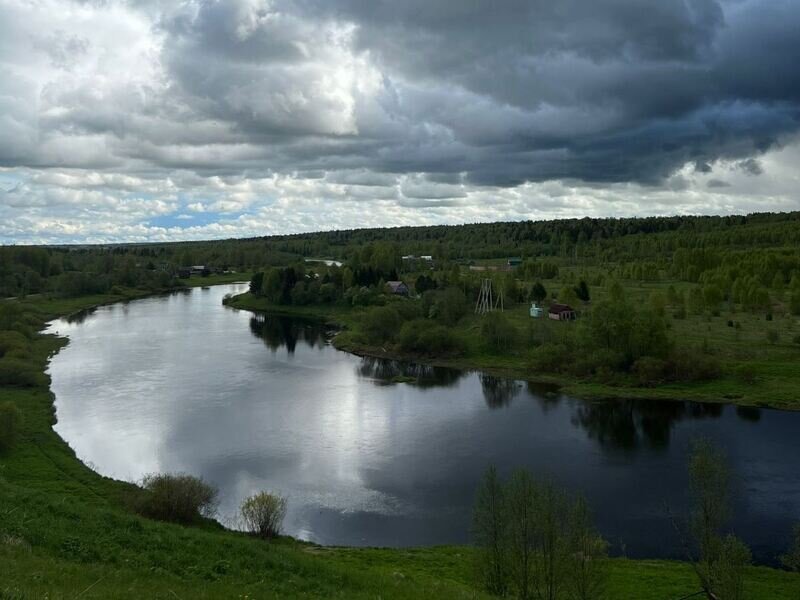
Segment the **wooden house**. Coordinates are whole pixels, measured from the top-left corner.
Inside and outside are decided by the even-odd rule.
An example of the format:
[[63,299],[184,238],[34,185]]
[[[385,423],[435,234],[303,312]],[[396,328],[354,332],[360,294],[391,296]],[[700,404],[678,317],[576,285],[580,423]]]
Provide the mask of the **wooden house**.
[[387,281],[386,285],[388,290],[391,294],[405,296],[409,296],[410,292],[408,286],[404,282],[400,281]]
[[550,305],[548,315],[550,319],[562,321],[570,320],[574,320],[578,317],[576,311],[571,306],[564,304],[554,303]]

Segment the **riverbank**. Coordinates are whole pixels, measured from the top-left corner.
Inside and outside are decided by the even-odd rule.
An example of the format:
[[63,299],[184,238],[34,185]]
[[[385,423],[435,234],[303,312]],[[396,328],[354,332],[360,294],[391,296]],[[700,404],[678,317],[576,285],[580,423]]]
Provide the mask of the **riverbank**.
[[[359,321],[365,309],[333,305],[291,306],[273,305],[246,292],[229,299],[226,305],[239,309],[321,320],[340,329],[331,342],[336,348],[358,355],[425,363],[430,365],[469,370],[479,370],[493,375],[555,385],[565,394],[584,399],[643,399],[721,403],[752,407],[800,410],[800,370],[793,354],[764,350],[758,360],[736,356],[726,357],[726,364],[720,377],[709,381],[682,383],[666,383],[650,387],[637,386],[631,379],[624,380],[624,385],[611,385],[596,381],[579,379],[568,375],[531,372],[529,353],[493,354],[482,348],[479,317],[472,315],[465,318],[453,329],[465,343],[466,351],[461,356],[445,357],[404,353],[392,346],[376,346],[365,343],[359,333]],[[506,311],[509,320],[521,331],[532,324],[523,305]],[[552,323],[542,320],[535,325],[542,327],[571,326],[566,323]],[[744,366],[751,375],[745,378],[740,375]],[[683,338],[691,334],[688,329],[679,333]]]
[[[398,549],[323,548],[286,538],[267,544],[209,522],[194,528],[145,520],[125,509],[133,485],[102,477],[81,462],[54,431],[53,398],[44,372],[49,356],[66,342],[52,335],[35,335],[26,362],[42,376],[36,386],[0,386],[0,401],[12,400],[23,413],[20,443],[9,453],[0,455],[0,561],[3,567],[0,597],[98,598],[149,597],[158,598],[278,597],[407,598],[481,598],[472,588],[470,548],[466,547]],[[610,564],[608,595],[612,598],[677,598],[697,589],[690,566],[680,562],[613,559]],[[47,320],[102,304],[144,297],[148,292],[130,289],[121,294],[24,304],[27,324],[40,329]],[[797,576],[756,566],[748,571],[748,598],[796,598]],[[197,280],[196,285],[209,285],[211,279]]]

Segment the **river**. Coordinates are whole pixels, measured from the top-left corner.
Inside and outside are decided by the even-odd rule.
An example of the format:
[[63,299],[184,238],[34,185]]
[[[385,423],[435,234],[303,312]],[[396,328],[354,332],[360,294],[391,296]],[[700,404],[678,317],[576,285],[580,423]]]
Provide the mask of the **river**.
[[151,472],[186,472],[202,476],[220,488],[219,519],[230,524],[241,499],[262,489],[283,493],[288,499],[285,533],[322,544],[402,546],[469,542],[471,508],[477,484],[488,465],[495,464],[504,476],[520,466],[587,497],[598,525],[616,554],[653,557],[680,557],[680,544],[668,514],[685,515],[687,504],[686,454],[691,439],[708,436],[726,449],[737,480],[732,528],[751,545],[758,560],[772,562],[786,548],[792,523],[800,517],[800,479],[796,460],[800,453],[800,413],[685,402],[630,401],[584,402],[526,383],[469,372],[357,357],[334,349],[329,343],[330,331],[318,324],[224,308],[223,295],[245,291],[246,284],[209,287],[101,307],[72,318],[53,321],[48,330],[69,336],[70,344],[53,357],[49,367],[58,420],[55,428],[82,460],[104,475],[134,481]]

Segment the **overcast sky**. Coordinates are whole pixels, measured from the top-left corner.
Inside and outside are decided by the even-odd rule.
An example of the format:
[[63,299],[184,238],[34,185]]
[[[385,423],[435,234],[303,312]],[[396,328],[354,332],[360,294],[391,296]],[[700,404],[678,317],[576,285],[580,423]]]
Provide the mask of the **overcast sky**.
[[220,238],[357,227],[596,216],[733,213],[800,209],[800,4],[795,0],[324,0],[138,1],[0,0],[0,242],[100,242]]

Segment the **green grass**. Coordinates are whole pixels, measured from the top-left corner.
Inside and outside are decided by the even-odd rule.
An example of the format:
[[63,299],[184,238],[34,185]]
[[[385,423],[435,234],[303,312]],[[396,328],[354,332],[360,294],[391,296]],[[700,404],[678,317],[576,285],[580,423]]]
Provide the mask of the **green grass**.
[[[190,528],[140,518],[125,507],[135,488],[130,484],[102,477],[77,460],[70,448],[53,431],[54,416],[52,398],[47,382],[36,388],[0,387],[0,401],[11,400],[22,410],[23,420],[20,441],[10,452],[0,455],[0,598],[303,598],[482,598],[472,585],[470,547],[445,547],[402,549],[323,548],[286,538],[268,543],[223,528],[211,520]],[[683,562],[614,560],[610,562],[609,598],[674,599],[696,590],[691,568]],[[35,298],[22,301],[40,326],[46,319],[107,302],[135,298],[146,292],[125,289],[121,294],[70,299]],[[749,598],[798,598],[800,577],[773,569],[753,568],[748,571]],[[37,335],[31,346],[30,364],[43,371],[48,357],[65,343],[57,337]],[[357,319],[357,313],[347,310],[331,315],[338,319]]]

